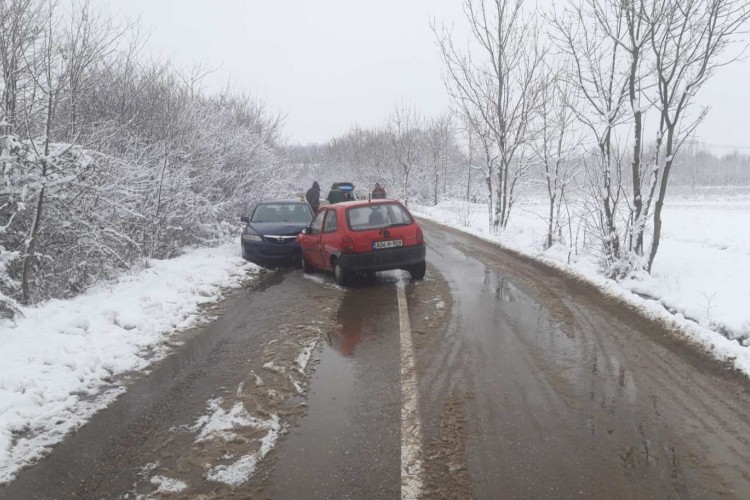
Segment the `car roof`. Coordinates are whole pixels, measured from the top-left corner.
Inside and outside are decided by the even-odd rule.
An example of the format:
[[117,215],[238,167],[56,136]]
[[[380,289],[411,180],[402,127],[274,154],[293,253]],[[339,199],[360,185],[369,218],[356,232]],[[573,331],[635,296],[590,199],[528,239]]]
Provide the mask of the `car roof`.
[[330,205],[330,207],[337,207],[348,208],[360,206],[374,205],[387,204],[392,204],[394,203],[401,204],[400,200],[394,199],[375,199],[371,200],[356,200],[337,203],[333,205]]

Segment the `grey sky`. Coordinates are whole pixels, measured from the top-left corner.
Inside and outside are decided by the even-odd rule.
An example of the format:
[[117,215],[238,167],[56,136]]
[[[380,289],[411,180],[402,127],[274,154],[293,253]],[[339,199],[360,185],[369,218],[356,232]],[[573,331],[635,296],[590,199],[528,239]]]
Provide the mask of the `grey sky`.
[[[429,24],[432,18],[454,25],[459,33],[465,33],[461,2],[457,0],[211,0],[103,0],[115,16],[140,17],[151,34],[147,47],[151,53],[171,58],[178,66],[190,66],[195,60],[220,69],[206,79],[209,90],[228,80],[252,92],[273,107],[286,113],[286,133],[291,142],[319,142],[343,133],[354,123],[369,127],[382,123],[396,102],[402,99],[410,100],[423,114],[432,115],[446,110],[449,104],[441,78],[442,66]],[[750,61],[741,61],[721,70],[699,96],[698,101],[712,106],[711,114],[697,132],[701,140],[716,146],[750,147]]]

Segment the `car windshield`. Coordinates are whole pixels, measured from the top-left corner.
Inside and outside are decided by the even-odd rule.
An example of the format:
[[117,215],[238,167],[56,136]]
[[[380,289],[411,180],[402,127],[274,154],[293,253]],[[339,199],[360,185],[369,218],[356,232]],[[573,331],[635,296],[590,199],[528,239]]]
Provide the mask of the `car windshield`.
[[303,203],[269,203],[259,205],[253,213],[252,222],[258,223],[269,222],[284,222],[304,224],[308,224],[312,219],[312,215],[308,206]]
[[395,203],[388,204],[370,204],[351,208],[347,210],[347,218],[350,229],[354,231],[359,231],[377,229],[410,224],[414,221],[407,210],[399,204]]

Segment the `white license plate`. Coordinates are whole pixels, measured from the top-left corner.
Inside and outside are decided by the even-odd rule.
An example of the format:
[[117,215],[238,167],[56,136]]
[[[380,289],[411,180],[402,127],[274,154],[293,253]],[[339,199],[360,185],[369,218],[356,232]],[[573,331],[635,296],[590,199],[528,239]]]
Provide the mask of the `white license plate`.
[[403,246],[402,240],[389,240],[385,241],[381,241],[373,242],[373,249],[382,249],[399,247]]

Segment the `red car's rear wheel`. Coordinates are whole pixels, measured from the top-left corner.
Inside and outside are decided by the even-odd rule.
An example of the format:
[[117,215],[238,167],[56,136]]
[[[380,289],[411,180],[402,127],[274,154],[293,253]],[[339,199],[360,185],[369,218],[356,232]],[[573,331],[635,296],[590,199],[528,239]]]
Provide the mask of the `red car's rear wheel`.
[[350,273],[342,267],[336,259],[333,263],[333,269],[336,283],[340,286],[348,286],[350,279]]
[[422,262],[411,267],[408,270],[412,280],[422,280],[426,273],[426,262],[422,260]]

